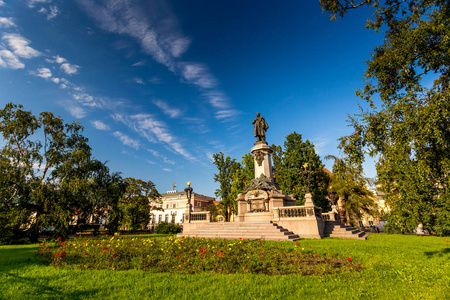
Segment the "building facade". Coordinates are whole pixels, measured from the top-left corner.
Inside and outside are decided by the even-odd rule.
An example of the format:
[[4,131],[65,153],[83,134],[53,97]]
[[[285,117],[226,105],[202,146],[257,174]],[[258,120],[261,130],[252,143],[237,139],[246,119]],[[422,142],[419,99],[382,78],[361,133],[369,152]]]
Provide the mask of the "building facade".
[[[174,189],[174,190],[161,194],[161,198],[159,203],[153,202],[150,203],[151,208],[150,215],[149,229],[156,227],[159,223],[164,222],[180,224],[184,223],[184,213],[187,212],[187,207],[188,201],[186,193],[183,191],[180,192]],[[196,212],[205,211],[209,205],[214,203],[215,198],[203,195],[193,192],[191,197],[192,211],[190,212]]]

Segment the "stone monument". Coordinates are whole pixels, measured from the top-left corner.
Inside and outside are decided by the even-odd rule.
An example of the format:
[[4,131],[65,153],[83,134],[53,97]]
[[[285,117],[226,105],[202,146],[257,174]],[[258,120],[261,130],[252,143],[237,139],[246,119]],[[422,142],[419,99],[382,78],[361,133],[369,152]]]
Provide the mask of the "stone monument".
[[255,177],[246,187],[243,194],[239,194],[237,199],[238,205],[238,215],[236,219],[239,222],[264,221],[271,221],[273,218],[273,210],[275,207],[290,206],[294,205],[295,199],[291,196],[285,195],[275,183],[273,177],[271,154],[274,150],[266,143],[266,132],[269,127],[266,121],[258,112],[252,123],[254,126],[254,135],[257,139],[251,151],[254,157],[255,173]]

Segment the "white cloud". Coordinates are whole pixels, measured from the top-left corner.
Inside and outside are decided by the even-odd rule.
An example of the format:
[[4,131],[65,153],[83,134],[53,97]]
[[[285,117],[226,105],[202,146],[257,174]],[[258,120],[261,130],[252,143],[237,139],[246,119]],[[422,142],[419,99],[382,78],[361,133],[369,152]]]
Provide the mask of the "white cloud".
[[61,101],[60,104],[74,117],[78,119],[84,118],[87,114],[87,111],[83,108],[79,106],[71,101]]
[[28,44],[31,42],[18,34],[5,34],[1,37],[7,41],[9,46],[13,51],[13,53],[17,56],[28,59],[42,55],[40,52],[28,46]]
[[141,78],[134,78],[133,81],[138,84],[144,85],[145,84]]
[[51,77],[52,75],[51,70],[47,68],[38,68],[36,72],[30,71],[31,76],[32,75],[46,79]]
[[138,62],[137,62],[132,65],[133,67],[142,66],[146,64],[147,63],[143,60],[142,60]]
[[140,145],[140,143],[136,140],[133,139],[122,133],[118,131],[117,131],[113,133],[114,136],[120,139],[120,140],[123,144],[131,147],[137,150],[139,149]]
[[145,4],[146,9],[139,5],[138,1],[105,1],[80,0],[78,1],[91,17],[96,20],[102,29],[115,33],[131,36],[139,42],[144,52],[152,56],[154,60],[168,67],[173,71],[175,63],[174,59],[180,57],[187,49],[191,41],[190,38],[183,36],[178,26],[178,22],[167,4],[161,1],[147,1]]
[[68,86],[65,84],[61,84],[60,87],[62,89],[66,89]]
[[0,17],[0,28],[5,28],[14,27],[16,26],[12,20],[12,18],[10,18]]
[[69,75],[74,74],[78,72],[79,66],[77,65],[72,64],[68,63],[62,63],[61,65],[61,69],[67,74]]
[[66,59],[61,57],[57,55],[58,56],[54,56],[56,62],[60,64],[67,61]]
[[217,84],[217,80],[210,73],[206,65],[198,63],[183,63],[181,71],[183,76],[187,81],[189,83],[193,84],[202,88],[214,88]]
[[51,78],[51,80],[52,81],[57,84],[61,81],[59,80],[61,79],[55,77]]
[[26,66],[10,51],[5,49],[1,50],[0,51],[0,67],[14,69],[22,69]]
[[59,7],[54,6],[50,6],[50,11],[47,15],[47,20],[49,20],[57,16],[60,12],[58,8]]
[[168,172],[172,172],[172,170],[168,168],[164,168],[161,170]]
[[4,4],[6,3],[2,0],[0,0],[0,6],[6,5]]
[[110,127],[102,122],[98,120],[91,122],[94,127],[99,130],[110,130]]
[[153,103],[159,108],[163,111],[163,113],[173,118],[179,117],[181,115],[181,111],[180,110],[176,108],[171,108],[166,102],[156,99],[158,100],[153,100]]
[[155,162],[148,160],[146,160],[148,163],[154,165],[155,163]]
[[42,4],[49,3],[53,0],[28,0],[28,7],[30,8],[34,8],[36,4]]
[[157,140],[164,143],[168,145],[172,150],[188,159],[192,158],[190,154],[184,149],[174,136],[172,136],[168,130],[166,125],[162,122],[155,119],[150,115],[144,114],[138,114],[130,117],[132,121],[136,124],[135,129],[140,132],[147,136],[151,134],[155,136]]

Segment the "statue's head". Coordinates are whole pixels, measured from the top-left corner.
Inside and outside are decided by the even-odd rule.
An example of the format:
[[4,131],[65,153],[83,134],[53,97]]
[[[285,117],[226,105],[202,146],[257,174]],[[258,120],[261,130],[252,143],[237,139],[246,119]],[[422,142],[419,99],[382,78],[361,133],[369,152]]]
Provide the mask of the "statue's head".
[[256,115],[257,115],[258,118],[260,115],[260,113],[258,111]]

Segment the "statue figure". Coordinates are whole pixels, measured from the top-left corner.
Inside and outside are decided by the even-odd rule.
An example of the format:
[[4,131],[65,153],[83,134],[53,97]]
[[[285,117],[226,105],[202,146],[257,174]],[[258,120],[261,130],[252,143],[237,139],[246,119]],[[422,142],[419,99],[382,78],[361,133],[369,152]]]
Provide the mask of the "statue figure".
[[259,112],[257,112],[257,117],[253,120],[252,124],[254,124],[254,136],[257,137],[257,141],[260,142],[265,142],[265,133],[269,127],[267,123],[263,117],[262,116],[261,117]]
[[312,172],[308,170],[307,171],[308,165],[308,163],[306,163],[303,165],[304,171],[300,172],[301,176],[302,175],[305,187],[306,187],[306,193],[310,193],[310,177]]

